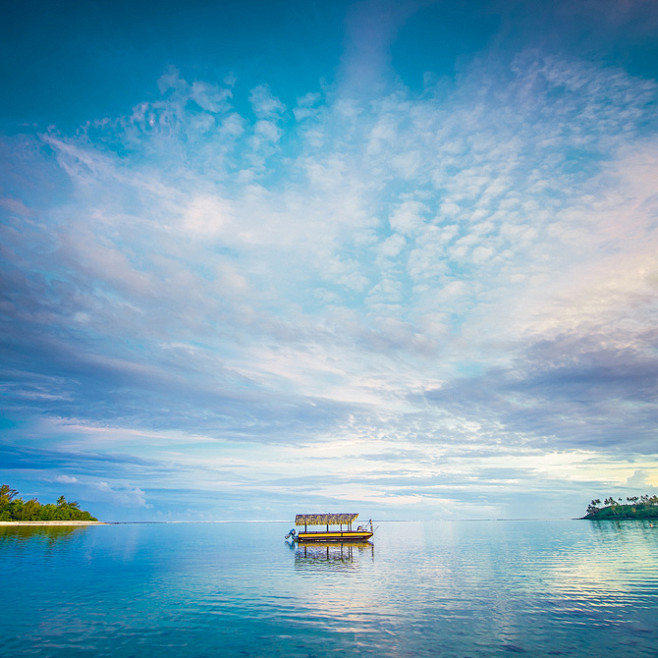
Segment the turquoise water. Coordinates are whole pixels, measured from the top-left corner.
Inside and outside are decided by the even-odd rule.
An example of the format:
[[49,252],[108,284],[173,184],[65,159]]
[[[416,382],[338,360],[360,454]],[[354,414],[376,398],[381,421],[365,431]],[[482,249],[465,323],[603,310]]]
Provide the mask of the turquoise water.
[[490,522],[381,523],[371,546],[290,547],[282,540],[291,524],[110,525],[75,529],[0,528],[0,656],[288,656],[369,655],[386,656],[491,656],[521,654],[532,656],[658,656],[658,529],[646,522],[510,521]]

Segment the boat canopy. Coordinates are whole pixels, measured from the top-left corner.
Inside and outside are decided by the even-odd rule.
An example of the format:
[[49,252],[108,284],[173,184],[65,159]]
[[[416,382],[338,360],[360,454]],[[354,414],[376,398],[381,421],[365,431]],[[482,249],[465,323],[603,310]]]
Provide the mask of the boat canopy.
[[343,514],[300,514],[296,515],[295,522],[296,526],[307,525],[347,525],[353,522],[358,516],[358,514],[351,514],[345,513]]

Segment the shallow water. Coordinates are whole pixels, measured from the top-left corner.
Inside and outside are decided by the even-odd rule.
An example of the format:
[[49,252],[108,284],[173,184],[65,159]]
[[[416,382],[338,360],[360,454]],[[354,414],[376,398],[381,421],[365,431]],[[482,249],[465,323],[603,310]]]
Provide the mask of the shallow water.
[[0,528],[0,656],[251,656],[363,654],[382,656],[488,656],[525,653],[530,656],[658,656],[658,529],[645,522],[509,521],[489,522],[381,523],[371,544],[291,547],[282,541],[291,524],[237,524],[115,525],[75,528]]

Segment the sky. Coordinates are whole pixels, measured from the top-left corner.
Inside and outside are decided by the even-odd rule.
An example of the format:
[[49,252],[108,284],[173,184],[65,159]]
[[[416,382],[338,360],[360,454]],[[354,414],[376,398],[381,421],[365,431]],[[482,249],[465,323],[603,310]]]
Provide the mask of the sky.
[[658,7],[652,0],[292,1],[28,1],[5,4],[0,32],[0,282],[0,480],[46,504],[62,494],[105,520],[210,521],[291,519],[295,513],[352,512],[378,519],[570,518],[582,515],[590,499],[654,493],[658,486]]

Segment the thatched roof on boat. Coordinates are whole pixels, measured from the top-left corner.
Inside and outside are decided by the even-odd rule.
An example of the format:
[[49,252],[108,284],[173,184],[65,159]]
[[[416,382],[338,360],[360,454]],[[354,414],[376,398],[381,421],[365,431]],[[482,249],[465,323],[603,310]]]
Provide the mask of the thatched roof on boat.
[[345,513],[343,514],[297,514],[295,520],[295,524],[299,526],[304,525],[347,525],[354,521],[358,516],[358,514],[351,514]]

